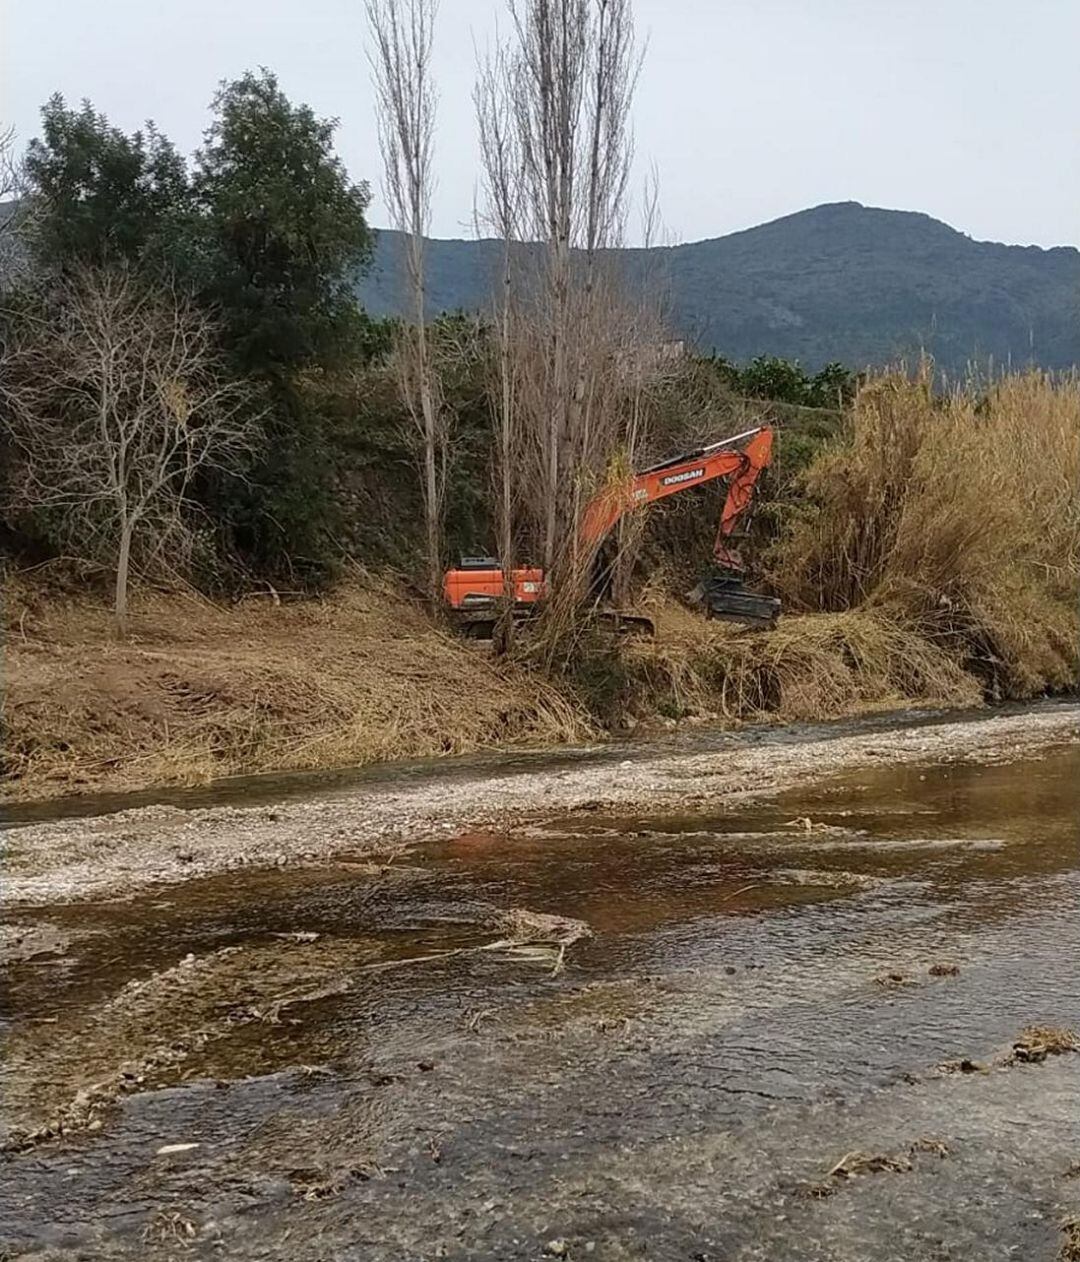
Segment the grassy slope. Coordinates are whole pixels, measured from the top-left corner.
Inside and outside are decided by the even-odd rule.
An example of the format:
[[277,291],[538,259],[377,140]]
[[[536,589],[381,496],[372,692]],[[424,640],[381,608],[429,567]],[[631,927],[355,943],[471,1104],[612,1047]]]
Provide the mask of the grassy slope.
[[476,647],[442,633],[408,602],[381,589],[343,591],[332,600],[275,607],[267,601],[249,601],[230,610],[179,597],[143,596],[136,601],[130,643],[116,644],[110,639],[108,611],[86,599],[59,603],[21,585],[7,592],[5,743],[8,797],[32,797],[81,791],[203,782],[215,776],[287,768],[303,769],[444,753],[527,740],[552,742],[579,739],[589,731],[588,719],[557,688],[519,669],[494,665]]
[[188,598],[143,595],[136,603],[131,642],[113,643],[106,609],[86,599],[64,601],[9,584],[4,720],[7,780],[0,795],[12,799],[206,781],[217,776],[272,770],[321,768],[527,742],[549,744],[579,740],[630,720],[806,719],[909,704],[974,704],[980,696],[978,684],[943,653],[870,614],[822,614],[785,618],[778,633],[755,634],[705,620],[668,602],[654,605],[657,639],[618,644],[599,638],[558,682],[518,665],[496,663],[484,647],[440,632],[411,602],[387,589],[344,588],[332,599],[278,607],[257,599],[228,610]]

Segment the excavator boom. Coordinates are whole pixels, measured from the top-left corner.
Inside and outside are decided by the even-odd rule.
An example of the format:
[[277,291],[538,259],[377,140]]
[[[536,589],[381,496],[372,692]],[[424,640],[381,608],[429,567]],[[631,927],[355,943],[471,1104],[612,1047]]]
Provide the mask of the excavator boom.
[[[769,426],[761,426],[661,463],[603,489],[587,504],[583,517],[580,537],[583,550],[594,550],[599,546],[624,514],[692,487],[725,477],[732,478],[722,512],[715,548],[716,560],[732,568],[742,568],[738,555],[726,548],[726,543],[749,507],[757,479],[771,460],[773,433]],[[748,439],[741,448],[735,445]]]
[[707,616],[759,627],[772,627],[780,614],[780,601],[751,591],[738,577],[745,567],[739,552],[730,544],[736,528],[745,522],[758,478],[771,461],[774,431],[768,426],[760,426],[661,463],[601,490],[586,507],[583,517],[580,539],[584,553],[594,554],[623,515],[691,487],[725,477],[730,479],[714,545],[714,559],[722,573],[705,576],[689,595],[703,606]]

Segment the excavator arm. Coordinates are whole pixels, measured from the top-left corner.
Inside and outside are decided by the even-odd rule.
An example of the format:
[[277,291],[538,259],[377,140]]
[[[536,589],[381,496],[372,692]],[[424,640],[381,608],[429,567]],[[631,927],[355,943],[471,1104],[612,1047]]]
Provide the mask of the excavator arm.
[[691,593],[691,598],[704,606],[707,615],[753,626],[772,627],[780,612],[780,601],[748,590],[737,575],[745,568],[740,554],[731,545],[732,536],[749,511],[758,478],[772,460],[773,430],[768,426],[761,426],[660,464],[603,489],[587,504],[581,523],[580,544],[586,555],[594,554],[623,515],[691,487],[726,477],[730,479],[714,546],[714,559],[725,573],[705,577]]
[[766,426],[753,435],[742,451],[745,463],[732,477],[722,513],[714,546],[714,557],[719,564],[733,570],[745,568],[740,554],[729,546],[729,541],[738,527],[746,524],[758,478],[771,461],[773,440],[773,430]]
[[[749,507],[758,477],[771,461],[773,430],[767,426],[762,426],[659,464],[603,489],[587,505],[583,515],[580,536],[582,548],[587,552],[598,548],[623,515],[681,491],[724,477],[731,479],[721,517],[714,551],[717,561],[730,568],[741,569],[743,564],[737,553],[728,548],[728,541]],[[741,448],[733,445],[748,439]]]
[[[725,574],[704,578],[691,596],[703,605],[708,615],[756,626],[772,626],[779,612],[779,601],[748,591],[737,577],[744,564],[731,545],[732,535],[748,513],[757,480],[772,458],[773,431],[767,426],[761,426],[667,461],[607,485],[586,504],[577,540],[584,561],[596,560],[602,543],[623,515],[685,490],[723,477],[730,480],[714,546],[714,557]],[[444,576],[444,596],[448,607],[477,627],[488,629],[494,624],[493,611],[505,592],[505,578],[499,561],[489,557],[466,558]],[[522,609],[538,606],[547,592],[547,576],[538,568],[513,570],[515,604]],[[615,616],[627,626],[652,626],[647,618],[621,614]]]

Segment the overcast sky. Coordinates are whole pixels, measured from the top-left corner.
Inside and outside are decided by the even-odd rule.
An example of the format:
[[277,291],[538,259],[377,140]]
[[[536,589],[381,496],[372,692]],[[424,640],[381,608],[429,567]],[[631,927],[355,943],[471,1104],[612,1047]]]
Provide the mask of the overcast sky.
[[[649,43],[634,109],[638,167],[659,166],[663,215],[674,238],[687,241],[723,234],[823,202],[843,200],[927,212],[978,238],[1047,245],[1080,243],[1080,0],[636,0],[639,35]],[[186,152],[198,145],[216,82],[262,64],[276,71],[287,94],[341,120],[339,150],[354,178],[369,178],[376,198],[371,219],[383,223],[361,0],[1,0],[0,123],[15,125],[24,140],[36,131],[38,107],[56,89],[73,101],[87,96],[117,125],[131,131],[149,116]],[[506,0],[441,0],[435,64],[441,93],[437,163],[439,179],[433,229],[437,236],[469,236],[477,159],[471,103],[475,45],[489,41]]]

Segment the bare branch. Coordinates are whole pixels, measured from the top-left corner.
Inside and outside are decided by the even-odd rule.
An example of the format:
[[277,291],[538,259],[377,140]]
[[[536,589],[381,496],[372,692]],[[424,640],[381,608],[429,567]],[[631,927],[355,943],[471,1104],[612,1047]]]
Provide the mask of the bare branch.
[[16,152],[16,134],[14,128],[0,129],[0,287],[8,285],[26,271],[29,257],[26,242],[32,209],[26,196],[26,183],[23,165]]
[[425,510],[429,594],[435,599],[441,586],[443,500],[449,454],[449,421],[428,337],[425,285],[425,235],[429,227],[433,187],[432,154],[437,96],[431,76],[431,51],[438,0],[364,0],[373,44],[370,53],[378,110],[379,136],[384,168],[384,190],[393,225],[403,234],[406,276],[412,301],[412,327],[403,328],[395,356],[401,395],[419,436],[421,481]]
[[14,506],[25,511],[60,510],[73,542],[105,541],[115,564],[117,627],[122,635],[126,613],[128,573],[133,547],[150,556],[181,535],[193,507],[191,486],[200,469],[232,470],[255,443],[258,431],[251,388],[230,378],[218,352],[216,328],[188,297],[171,287],[150,290],[126,268],[80,270],[49,296],[46,317],[16,322],[0,364],[0,399],[4,404],[5,430],[19,456],[13,491]]

